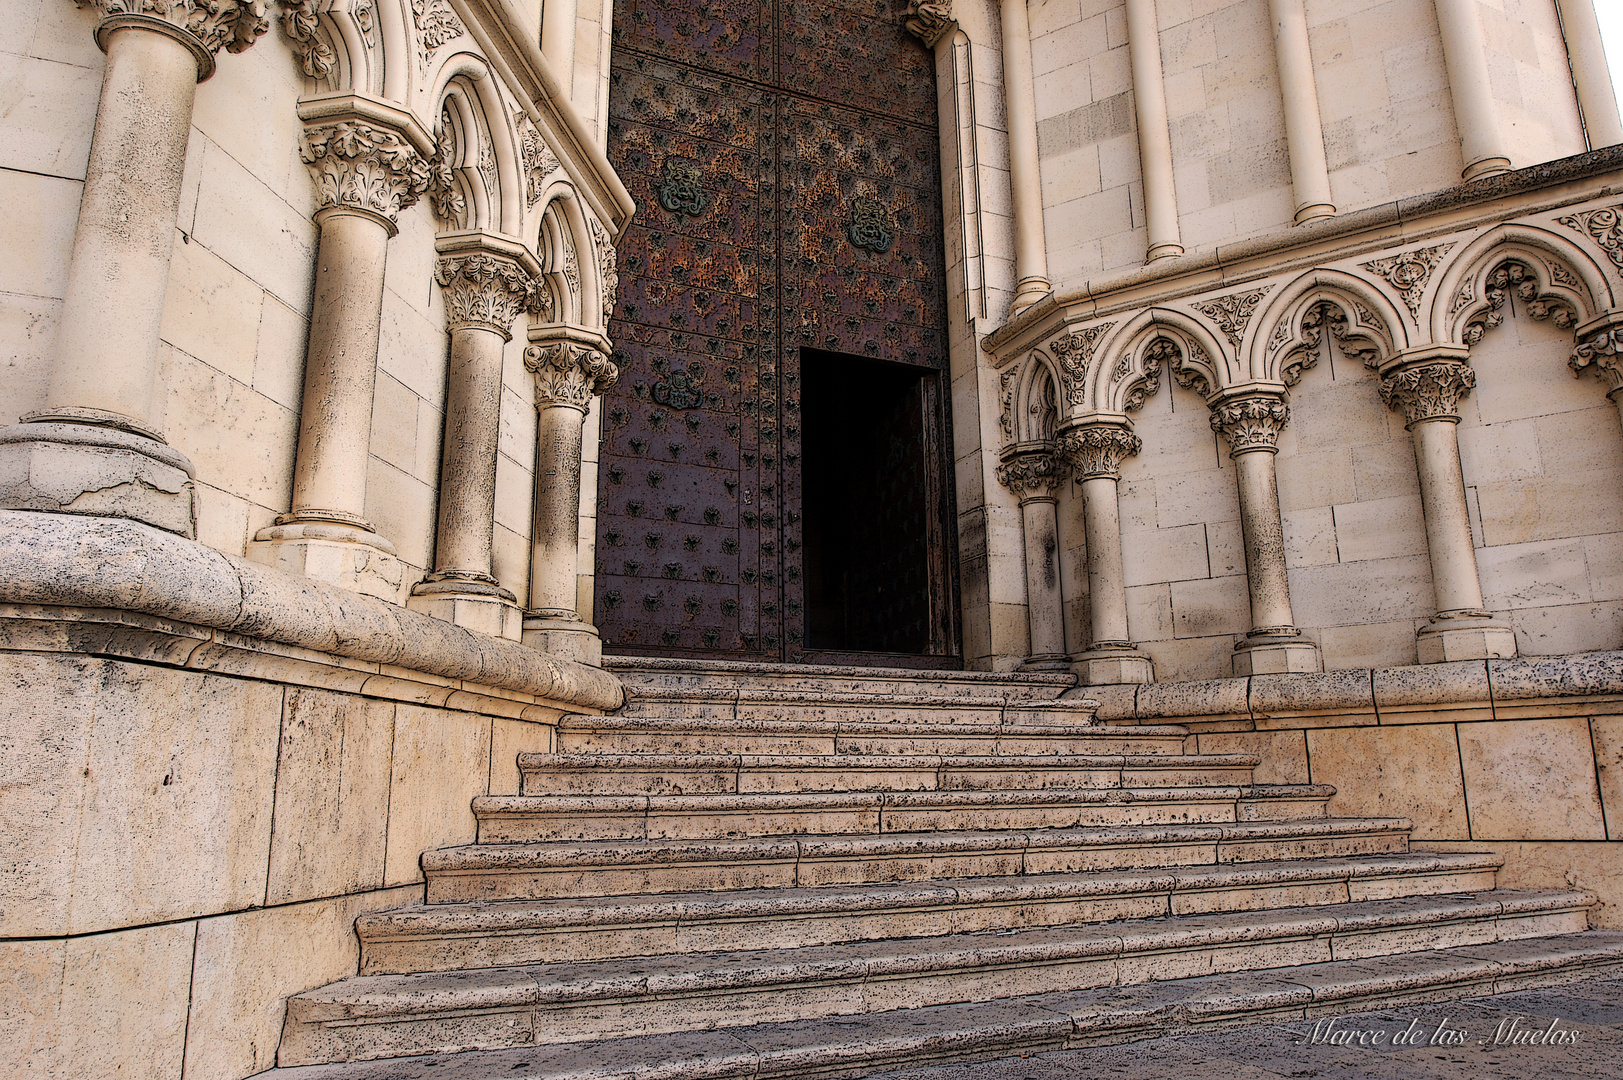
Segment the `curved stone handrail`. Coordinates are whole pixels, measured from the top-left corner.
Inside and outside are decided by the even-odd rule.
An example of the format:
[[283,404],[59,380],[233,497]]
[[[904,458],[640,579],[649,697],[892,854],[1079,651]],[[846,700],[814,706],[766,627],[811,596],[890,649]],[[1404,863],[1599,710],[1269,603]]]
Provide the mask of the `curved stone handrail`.
[[513,642],[482,634],[377,599],[262,566],[145,525],[122,519],[23,511],[0,511],[0,603],[120,609],[371,663],[385,664],[594,709],[611,710],[623,704],[622,682],[609,672],[553,657]]

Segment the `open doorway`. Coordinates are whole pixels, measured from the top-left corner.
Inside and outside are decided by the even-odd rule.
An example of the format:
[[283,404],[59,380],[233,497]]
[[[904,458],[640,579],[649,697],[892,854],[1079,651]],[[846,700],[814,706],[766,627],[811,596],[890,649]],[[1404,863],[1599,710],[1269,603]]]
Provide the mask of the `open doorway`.
[[802,487],[808,659],[820,662],[890,663],[907,666],[957,666],[947,468],[940,371],[803,348],[801,353],[803,444]]

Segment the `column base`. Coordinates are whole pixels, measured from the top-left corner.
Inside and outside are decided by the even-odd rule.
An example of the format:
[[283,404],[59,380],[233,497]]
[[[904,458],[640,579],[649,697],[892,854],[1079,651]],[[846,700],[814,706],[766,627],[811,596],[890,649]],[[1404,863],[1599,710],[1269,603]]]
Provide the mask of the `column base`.
[[1021,279],[1017,284],[1016,293],[1010,303],[1010,312],[1011,316],[1052,294],[1052,283],[1045,277],[1032,275]]
[[390,543],[378,535],[356,527],[332,523],[303,522],[270,526],[259,531],[247,551],[248,559],[291,573],[305,576],[393,603],[401,603],[405,577],[405,564],[400,561]]
[[1512,658],[1518,655],[1514,630],[1485,614],[1478,616],[1438,617],[1416,634],[1417,657],[1420,664],[1493,658]]
[[1154,682],[1154,668],[1152,659],[1133,648],[1097,648],[1077,655],[1069,669],[1077,675],[1082,685],[1145,684]]
[[522,622],[522,644],[548,655],[596,667],[602,667],[602,643],[595,626],[573,617],[566,618],[528,613]]
[[515,641],[522,639],[523,613],[512,593],[495,584],[451,578],[425,580],[414,586],[405,606],[409,609],[447,621],[470,630]]
[[140,522],[191,539],[196,538],[194,468],[187,457],[152,435],[100,425],[36,420],[0,428],[0,508],[123,518]]
[[1247,638],[1236,645],[1233,660],[1233,672],[1237,677],[1261,674],[1314,673],[1322,671],[1322,659],[1317,644],[1302,637],[1261,634]]
[[1072,658],[1069,654],[1040,654],[1027,657],[1015,670],[1023,672],[1044,672],[1053,671],[1064,672],[1070,670]]

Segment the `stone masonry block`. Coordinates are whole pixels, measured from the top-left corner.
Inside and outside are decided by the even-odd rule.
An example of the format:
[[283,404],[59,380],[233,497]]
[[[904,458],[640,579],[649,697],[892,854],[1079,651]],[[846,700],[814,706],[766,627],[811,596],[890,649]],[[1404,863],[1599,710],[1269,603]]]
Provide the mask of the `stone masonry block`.
[[1465,839],[1469,836],[1459,755],[1453,724],[1428,724],[1397,728],[1363,727],[1308,730],[1307,743],[1312,782],[1334,785],[1338,792],[1330,801],[1331,814],[1338,816],[1392,816],[1412,819],[1415,840]]
[[1460,724],[1459,745],[1474,838],[1501,840],[1598,840],[1606,838],[1588,722],[1582,717],[1555,718]]

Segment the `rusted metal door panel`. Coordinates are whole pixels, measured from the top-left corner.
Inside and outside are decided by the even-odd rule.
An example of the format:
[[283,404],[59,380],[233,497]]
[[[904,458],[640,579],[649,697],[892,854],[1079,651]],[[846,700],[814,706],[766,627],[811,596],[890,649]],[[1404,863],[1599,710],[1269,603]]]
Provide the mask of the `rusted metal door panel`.
[[[596,619],[610,652],[782,659],[805,655],[801,484],[800,348],[826,349],[945,370],[936,107],[932,55],[901,28],[905,5],[883,0],[721,0],[620,0],[615,15],[609,154],[640,208],[620,247],[621,292],[610,330],[623,376],[606,400],[599,474]],[[932,524],[928,544],[940,544],[951,521]],[[939,477],[896,479],[940,488]]]

